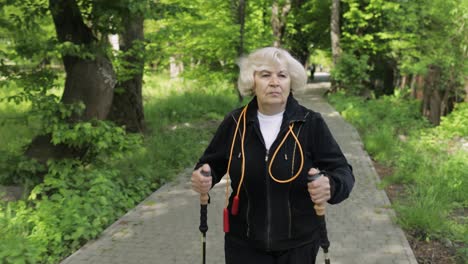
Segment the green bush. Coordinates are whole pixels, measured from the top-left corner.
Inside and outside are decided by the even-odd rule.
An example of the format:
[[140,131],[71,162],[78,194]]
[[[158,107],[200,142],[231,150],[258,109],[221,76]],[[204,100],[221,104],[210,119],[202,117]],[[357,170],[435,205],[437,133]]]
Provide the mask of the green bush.
[[[141,138],[134,135],[127,135],[123,129],[104,122],[82,122],[71,126],[67,124],[57,124],[52,131],[54,142],[77,146],[89,146],[85,159],[74,159],[52,160],[48,162],[44,177],[43,182],[34,186],[26,201],[12,202],[8,203],[7,208],[0,209],[6,212],[1,215],[2,223],[6,223],[5,229],[6,235],[0,237],[0,259],[2,263],[55,263],[78,247],[84,242],[96,236],[117,217],[122,214],[137,201],[141,199],[143,194],[149,191],[151,179],[145,179],[142,184],[134,179],[126,181],[114,166],[132,152],[141,148]],[[22,168],[23,173],[29,168],[34,171],[38,169],[33,166]],[[10,255],[11,248],[15,248],[16,254]],[[127,190],[139,195],[129,196]]]
[[384,184],[395,183],[401,183],[405,184],[408,196],[396,203],[395,208],[398,213],[398,221],[403,227],[416,230],[428,239],[432,237],[448,237],[453,240],[468,243],[468,230],[465,219],[454,214],[458,210],[462,210],[468,206],[468,182],[465,175],[468,170],[468,152],[465,145],[468,140],[468,103],[458,103],[451,114],[443,118],[439,127],[433,127],[420,115],[418,102],[406,99],[400,95],[386,96],[372,100],[364,101],[358,97],[349,96],[342,93],[330,95],[330,101],[343,116],[357,128],[362,137],[368,152],[378,161],[395,169],[392,176],[384,179]]
[[331,95],[329,99],[330,101],[342,115],[354,125],[361,135],[367,151],[377,160],[387,165],[391,165],[395,163],[397,159],[401,154],[401,149],[402,141],[416,131],[429,127],[429,123],[419,114],[419,103],[414,100],[407,100],[400,96],[383,96],[375,100],[365,100],[356,96],[349,96],[342,92]]
[[[26,180],[42,170],[44,181],[34,185],[27,199],[8,203],[0,203],[0,263],[56,263],[73,252],[87,241],[96,237],[105,228],[147,196],[165,182],[188,166],[192,166],[207,144],[221,118],[236,105],[237,101],[234,92],[222,83],[215,83],[198,90],[196,82],[171,81],[157,76],[146,76],[147,83],[157,84],[159,78],[163,84],[145,88],[145,116],[148,129],[145,136],[128,134],[121,128],[110,123],[96,120],[71,125],[58,118],[50,118],[39,124],[46,126],[43,131],[51,133],[53,142],[77,147],[86,146],[87,152],[83,159],[68,159],[49,161],[46,167],[21,156],[21,147],[14,151],[9,151],[6,160],[0,160],[1,167],[7,168],[7,179],[21,177]],[[72,109],[64,108],[59,104],[55,105],[49,100],[50,105],[44,109],[52,107],[65,117],[75,111],[79,111],[83,107],[78,105]],[[7,131],[13,127],[7,124],[2,128]],[[206,115],[210,116],[214,122],[207,122]],[[169,87],[176,87],[175,91],[168,91]]]
[[341,54],[340,59],[335,67],[331,70],[331,77],[338,82],[341,87],[351,94],[358,95],[363,93],[366,90],[363,80],[368,82],[370,77],[369,76],[369,71],[372,69],[368,62],[370,56],[365,55],[358,57],[351,52],[345,52]]

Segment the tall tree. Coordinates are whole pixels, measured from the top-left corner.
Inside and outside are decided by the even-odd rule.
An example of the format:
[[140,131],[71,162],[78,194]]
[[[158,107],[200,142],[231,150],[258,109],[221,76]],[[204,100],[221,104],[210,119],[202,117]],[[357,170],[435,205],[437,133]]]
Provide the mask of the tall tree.
[[[333,66],[336,67],[338,61],[341,54],[340,39],[340,0],[332,0],[331,13],[330,30],[332,57]],[[336,91],[338,87],[337,82],[332,77],[331,82],[331,87],[332,91]]]
[[[83,119],[88,120],[94,118],[101,119],[105,119],[109,112],[113,97],[113,92],[116,81],[116,76],[110,60],[104,53],[96,51],[92,53],[96,58],[90,59],[81,57],[76,55],[64,54],[62,57],[66,73],[65,86],[62,98],[62,101],[67,104],[81,102],[85,104],[86,108]],[[79,8],[76,1],[64,0],[49,0],[49,7],[52,15],[56,30],[58,39],[60,43],[70,42],[74,45],[83,46],[89,48],[93,45],[98,45],[98,41],[88,26],[84,22]]]
[[[246,12],[247,0],[231,0],[231,6],[233,17],[233,22],[239,26],[239,37],[236,49],[238,58],[242,56],[246,52],[244,51],[245,47],[245,24]],[[239,102],[243,101],[243,97],[240,92],[238,88],[236,78],[234,74],[232,77],[232,82],[238,96]]]
[[287,16],[291,9],[291,0],[273,0],[272,6],[272,10],[271,23],[273,31],[274,41],[273,45],[276,47],[281,47],[283,41],[283,37],[285,32],[287,20]]
[[[104,53],[96,52],[92,58],[85,58],[76,54],[63,54],[62,59],[66,74],[65,81],[65,86],[61,100],[65,104],[70,104],[82,102],[85,106],[85,110],[82,116],[73,116],[74,121],[96,119],[106,119],[112,103],[114,87],[116,82],[116,75],[109,58]],[[98,41],[88,26],[84,23],[82,15],[78,5],[76,1],[60,0],[49,0],[49,7],[55,26],[58,42],[68,44],[84,47],[88,49],[94,45],[98,46]],[[37,136],[26,151],[27,155],[45,163],[50,158],[59,158],[78,155],[81,151],[76,152],[72,149],[66,146],[62,145],[57,146],[51,143],[51,134]]]
[[[49,9],[55,26],[58,43],[66,48],[62,48],[62,59],[65,70],[65,87],[60,101],[66,105],[82,102],[86,108],[81,115],[76,114],[69,120],[70,122],[85,121],[93,119],[103,120],[111,118],[119,124],[126,125],[128,130],[136,132],[142,130],[143,114],[141,99],[141,85],[143,62],[141,58],[142,44],[136,45],[137,41],[142,39],[143,27],[143,17],[141,13],[136,16],[128,11],[135,7],[125,0],[96,2],[92,1],[58,0],[49,0]],[[51,143],[52,135],[48,134],[36,137],[26,151],[27,155],[44,162],[50,158],[74,157],[79,156],[87,150],[78,149],[63,145],[56,145]],[[110,46],[106,37],[108,33],[117,33],[122,32],[122,47],[125,53],[119,64],[128,66],[126,71],[121,70],[116,74],[109,52]],[[110,116],[112,105],[114,114]],[[119,86],[115,90],[117,81],[119,81]],[[120,95],[124,94],[125,98]]]
[[231,0],[232,10],[234,23],[238,25],[239,27],[239,37],[238,44],[236,49],[237,51],[237,55],[240,56],[244,53],[245,45],[244,41],[245,37],[245,22],[246,14],[247,0]]
[[341,53],[340,40],[340,0],[332,0],[331,12],[330,29],[331,41],[332,57],[333,63],[335,66]]
[[142,84],[144,61],[144,26],[143,28],[144,17],[141,11],[132,12],[126,9],[123,19],[124,30],[121,35],[120,47],[123,52],[123,65],[122,70],[124,73],[116,86],[117,91],[114,95],[112,106],[109,117],[109,119],[117,123],[126,127],[127,131],[134,132],[143,132],[144,128],[144,117],[142,97]]

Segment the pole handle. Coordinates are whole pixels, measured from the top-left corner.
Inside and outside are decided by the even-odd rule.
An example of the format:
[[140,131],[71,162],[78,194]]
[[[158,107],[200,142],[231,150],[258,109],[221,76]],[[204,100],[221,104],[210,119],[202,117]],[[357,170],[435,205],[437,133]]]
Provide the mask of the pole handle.
[[[207,205],[209,202],[209,197],[208,193],[204,193],[200,194],[200,204],[203,205]],[[207,172],[202,169],[201,171],[200,171],[203,176],[208,177],[210,176],[210,172]]]
[[[202,193],[204,194],[200,194],[200,224],[199,229],[203,234],[203,238],[205,241],[205,235],[208,229],[207,220],[207,206],[209,202],[209,197],[208,193]],[[211,176],[210,175],[209,172],[204,172],[206,171],[200,170],[201,174],[207,177]]]
[[[317,215],[320,216],[324,216],[326,211],[326,203],[322,203],[320,204],[315,204],[314,207],[315,210]],[[323,173],[321,173],[320,171],[313,175],[308,175],[307,178],[308,182],[312,182],[318,179],[319,177],[324,176]]]

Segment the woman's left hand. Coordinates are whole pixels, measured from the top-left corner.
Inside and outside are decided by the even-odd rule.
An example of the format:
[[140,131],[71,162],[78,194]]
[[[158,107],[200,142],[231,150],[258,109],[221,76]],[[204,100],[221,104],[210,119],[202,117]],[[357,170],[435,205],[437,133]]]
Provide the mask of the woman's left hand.
[[[328,177],[322,176],[313,181],[308,183],[308,191],[312,200],[315,204],[323,204],[327,202],[331,197],[331,195],[330,188],[331,190],[330,183]],[[316,168],[311,168],[308,173],[309,175],[313,175],[319,172]]]

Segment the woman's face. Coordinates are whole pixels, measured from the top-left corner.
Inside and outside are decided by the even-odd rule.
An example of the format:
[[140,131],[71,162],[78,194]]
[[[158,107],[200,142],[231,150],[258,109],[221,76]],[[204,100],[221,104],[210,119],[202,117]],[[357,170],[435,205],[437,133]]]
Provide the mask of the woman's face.
[[254,73],[254,92],[257,97],[257,100],[260,112],[264,114],[271,115],[284,111],[290,91],[291,80],[288,72],[282,64],[275,67],[268,67]]

